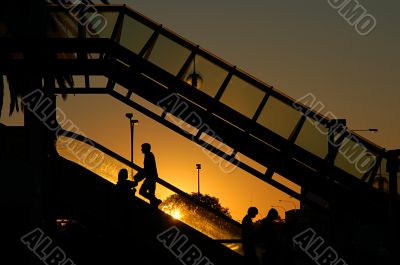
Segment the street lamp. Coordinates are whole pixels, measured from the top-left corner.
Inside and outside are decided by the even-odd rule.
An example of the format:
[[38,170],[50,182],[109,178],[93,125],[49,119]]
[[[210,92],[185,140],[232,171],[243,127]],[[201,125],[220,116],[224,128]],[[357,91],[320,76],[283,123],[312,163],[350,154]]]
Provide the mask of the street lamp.
[[196,168],[198,172],[198,195],[200,195],[200,174],[201,164],[196,164]]
[[[134,124],[139,122],[138,120],[134,120],[133,118],[133,114],[131,113],[126,113],[125,116],[129,119],[130,127],[131,145],[131,162],[133,165],[133,150],[134,130]],[[131,174],[133,178],[133,168],[131,168]]]
[[196,72],[196,59],[194,56],[193,63],[193,72],[187,76],[189,77],[186,78],[186,83],[187,83],[197,89],[200,89],[203,83],[203,80],[200,74]]
[[363,129],[349,130],[353,132],[362,131],[368,131],[374,133],[378,132],[378,129],[374,128],[370,128],[366,129]]

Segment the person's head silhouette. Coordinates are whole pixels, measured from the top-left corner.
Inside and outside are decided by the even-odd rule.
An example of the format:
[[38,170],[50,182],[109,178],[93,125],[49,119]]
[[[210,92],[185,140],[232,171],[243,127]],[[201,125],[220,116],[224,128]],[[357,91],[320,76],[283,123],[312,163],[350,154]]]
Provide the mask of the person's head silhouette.
[[118,177],[118,182],[127,180],[128,178],[128,173],[127,169],[123,168],[125,169],[121,169],[119,172]]
[[272,222],[273,221],[277,219],[279,215],[277,210],[273,208],[271,208],[268,213],[266,217],[267,220]]
[[249,207],[248,210],[247,214],[248,214],[250,218],[254,218],[258,213],[258,209],[255,207]]
[[141,145],[141,149],[143,154],[147,154],[150,153],[151,149],[151,145],[149,143],[145,143]]

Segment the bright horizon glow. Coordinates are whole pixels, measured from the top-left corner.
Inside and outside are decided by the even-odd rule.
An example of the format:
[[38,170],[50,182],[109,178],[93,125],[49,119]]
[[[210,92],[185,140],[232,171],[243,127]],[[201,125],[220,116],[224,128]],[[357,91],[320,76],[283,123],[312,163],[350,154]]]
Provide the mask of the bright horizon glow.
[[181,219],[182,217],[181,211],[179,209],[175,209],[172,213],[169,214],[175,219]]
[[[159,176],[161,178],[189,194],[197,191],[197,173],[196,164],[202,164],[200,178],[201,192],[219,198],[222,206],[229,208],[234,220],[241,221],[250,206],[255,206],[260,210],[259,218],[265,217],[269,209],[270,205],[279,204],[278,199],[288,199],[289,196],[239,168],[228,174],[222,172],[219,168],[205,153],[200,146],[186,139],[160,124],[134,110],[135,119],[139,119],[139,125],[135,126],[134,141],[134,161],[138,166],[143,166],[143,155],[140,149],[141,142],[149,142],[152,146],[152,151],[155,155]],[[129,108],[106,95],[78,95],[70,97],[67,101],[59,101],[59,106],[72,121],[77,121],[84,117],[83,112],[87,113],[87,118],[91,117],[91,123],[84,122],[76,123],[77,127],[91,139],[103,145],[129,160],[130,156],[130,131],[129,124],[126,120],[125,114]],[[163,200],[172,193],[160,185],[157,185],[156,193],[159,198]],[[106,174],[107,179],[115,183],[118,169],[125,166],[121,164],[111,172]],[[94,109],[86,104],[87,100],[95,99],[103,107]],[[294,185],[278,175],[274,175],[274,179],[296,189]],[[102,124],[113,124],[113,127],[104,128]],[[294,200],[298,209],[299,202]],[[283,211],[277,209],[283,217]],[[113,109],[113,114],[107,111]],[[245,163],[252,163],[246,159]],[[106,170],[101,168],[102,172]]]

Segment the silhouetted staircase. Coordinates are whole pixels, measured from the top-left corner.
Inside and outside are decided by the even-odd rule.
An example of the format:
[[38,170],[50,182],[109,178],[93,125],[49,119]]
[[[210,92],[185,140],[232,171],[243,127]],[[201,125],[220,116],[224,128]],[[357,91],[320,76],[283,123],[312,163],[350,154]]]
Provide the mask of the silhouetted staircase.
[[[34,50],[39,53],[75,54],[79,56],[66,56],[62,59],[45,60],[33,70],[39,73],[85,75],[85,83],[74,89],[62,89],[54,87],[54,93],[107,93],[124,103],[136,109],[185,137],[194,141],[210,151],[297,199],[323,209],[329,209],[334,203],[349,209],[356,207],[375,207],[383,210],[387,208],[387,194],[373,187],[379,168],[384,168],[387,160],[385,150],[346,129],[337,130],[336,123],[240,70],[133,10],[125,6],[94,6],[107,21],[107,27],[97,35],[90,35],[85,28],[76,23],[61,6],[51,6],[52,16],[66,23],[66,30],[73,33],[60,39],[60,33],[51,38],[31,43],[30,47],[15,39],[4,39],[0,45],[6,51]],[[302,192],[298,193],[273,178],[275,172],[302,187]],[[12,60],[0,65],[3,72],[26,66],[26,60]],[[104,76],[107,83],[98,87],[92,86],[89,76]],[[245,156],[265,167],[266,171],[258,171],[254,165],[240,161],[240,156]],[[199,73],[202,86],[198,88],[190,83]],[[177,124],[170,116],[177,118],[182,124]],[[142,105],[143,99],[147,101],[147,105]]]
[[[80,226],[82,231],[89,231],[96,239],[87,239],[98,246],[103,242],[102,253],[94,248],[98,259],[107,258],[111,264],[118,264],[123,261],[127,262],[131,260],[133,264],[138,260],[142,264],[181,264],[178,257],[171,253],[169,248],[157,239],[158,235],[175,226],[179,231],[178,237],[183,235],[187,236],[187,243],[182,245],[177,254],[185,252],[192,244],[200,249],[202,257],[206,257],[214,264],[241,264],[242,259],[240,255],[178,220],[151,206],[147,203],[135,197],[129,198],[121,198],[115,189],[114,185],[76,164],[59,157],[54,164],[55,171],[59,172],[55,178],[57,179],[55,186],[51,189],[54,193],[52,197],[54,198],[50,213],[54,214],[54,219],[70,219],[78,222],[74,226]],[[107,248],[112,248],[109,252],[113,256],[107,256]],[[111,244],[106,240],[114,240]],[[77,233],[80,237],[83,233]],[[120,256],[116,257],[117,252]]]
[[[60,6],[49,6],[52,16],[63,23],[65,32],[50,33],[50,38],[29,40],[13,38],[1,38],[0,51],[5,54],[31,52],[40,55],[55,54],[59,56],[44,56],[40,62],[0,56],[0,74],[27,72],[32,74],[85,76],[84,82],[73,89],[64,89],[57,86],[46,87],[47,91],[59,94],[99,93],[108,94],[212,152],[269,184],[315,208],[324,211],[339,209],[355,215],[373,211],[388,213],[388,194],[372,186],[380,169],[385,168],[387,157],[385,150],[348,130],[335,131],[336,122],[327,118],[215,56],[142,15],[125,6],[95,6],[96,10],[108,21],[106,27],[93,35],[89,34],[87,27],[78,23]],[[146,213],[155,212],[158,217],[152,219],[155,231],[160,232],[165,224],[156,225],[156,219],[166,220],[168,217],[138,202],[134,205]],[[302,187],[302,192],[296,192],[272,177],[276,173]],[[85,193],[81,190],[82,197],[70,205],[86,202],[96,205],[101,198],[100,193],[92,198],[83,197]],[[94,189],[98,184],[108,194],[112,188],[93,179],[86,187],[86,191]],[[97,218],[102,217],[105,203],[98,203],[98,211],[92,215]],[[67,182],[71,189],[80,189],[71,179]],[[91,85],[99,78],[103,78],[104,84],[97,86]],[[250,164],[239,159],[242,155],[255,162]],[[74,201],[73,195],[67,192],[61,196]],[[264,166],[266,171],[257,170],[254,163]],[[82,211],[89,209],[82,206]],[[357,208],[358,214],[352,211]]]
[[[30,201],[36,197],[34,187],[38,180],[30,179],[32,167],[24,154],[26,130],[22,127],[0,127],[1,142],[0,164],[6,178],[3,177],[0,207],[3,217],[0,222],[3,239],[12,253],[2,253],[3,260],[29,264],[40,264],[41,260],[20,241],[21,237],[37,227],[41,229],[77,264],[182,264],[187,249],[196,248],[200,254],[194,257],[198,261],[203,260],[204,264],[243,264],[242,256],[186,224],[176,219],[136,197],[125,197],[118,193],[114,184],[83,167],[58,155],[47,157],[45,170],[46,174],[41,191],[43,204],[41,208],[28,210],[32,205]],[[162,242],[157,236],[170,229],[178,232],[171,242]],[[32,211],[38,211],[45,216],[46,223],[38,223],[36,227],[32,217]],[[110,151],[96,144],[97,150],[104,150],[106,155],[115,155]],[[178,240],[181,236],[187,239],[186,243]],[[79,138],[74,134],[70,134],[75,139]],[[175,192],[183,193],[175,187]],[[194,262],[189,257],[187,263]],[[134,168],[139,169],[135,164]]]

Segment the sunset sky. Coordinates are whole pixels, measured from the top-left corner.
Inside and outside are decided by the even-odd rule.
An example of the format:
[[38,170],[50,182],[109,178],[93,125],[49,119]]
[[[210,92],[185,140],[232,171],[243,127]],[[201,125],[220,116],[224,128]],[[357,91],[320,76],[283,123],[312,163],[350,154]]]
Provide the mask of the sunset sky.
[[[159,1],[145,0],[110,1],[115,4],[124,3],[170,29],[294,98],[298,98],[312,92],[325,106],[324,113],[329,111],[339,118],[345,118],[350,129],[379,128],[379,133],[359,133],[387,149],[399,149],[400,126],[398,122],[400,93],[400,29],[399,2],[395,0],[358,0],[376,18],[377,26],[368,36],[360,36],[326,1],[314,0],[305,1],[283,0],[256,0],[242,1],[234,0],[204,1],[181,0]],[[86,135],[129,159],[130,155],[129,126],[125,113],[131,111],[140,122],[135,127],[134,162],[142,166],[143,156],[140,152],[140,143],[147,142],[152,144],[160,176],[187,192],[197,191],[197,175],[196,164],[201,162],[201,192],[220,198],[222,205],[230,208],[234,219],[241,220],[249,206],[256,206],[260,211],[259,218],[264,217],[272,204],[282,213],[283,207],[289,210],[295,200],[239,169],[230,174],[223,173],[198,146],[123,104],[106,95],[70,95],[66,101],[59,101],[59,106],[65,113]],[[22,124],[21,113],[8,118],[8,100],[0,121],[9,125]]]

